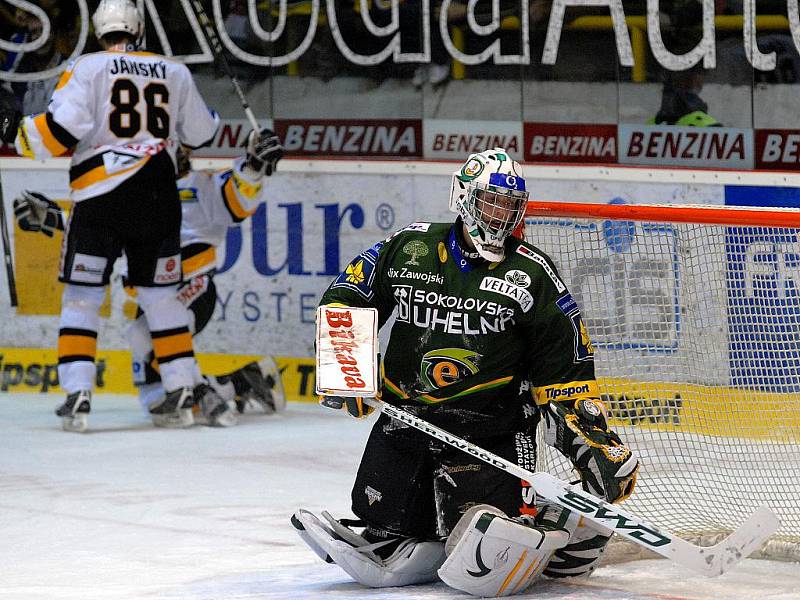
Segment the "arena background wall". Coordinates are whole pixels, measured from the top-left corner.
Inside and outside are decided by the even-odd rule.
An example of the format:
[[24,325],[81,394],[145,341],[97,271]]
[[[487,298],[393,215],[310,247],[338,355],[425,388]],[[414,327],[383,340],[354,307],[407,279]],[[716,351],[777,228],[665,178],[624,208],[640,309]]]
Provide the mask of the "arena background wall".
[[[351,257],[409,222],[452,219],[446,208],[451,174],[459,164],[451,161],[389,161],[285,159],[276,175],[269,179],[269,201],[260,207],[252,219],[229,231],[226,244],[219,250],[218,301],[213,318],[195,344],[206,373],[223,373],[262,355],[273,355],[281,369],[289,400],[313,400],[313,356],[314,310],[320,295]],[[579,202],[624,203],[798,205],[799,175],[782,172],[766,172],[526,164],[533,199]],[[0,275],[0,390],[58,393],[54,343],[57,337],[60,285],[56,281],[60,239],[20,232],[10,218],[9,226],[20,303],[16,309],[9,306],[7,279]],[[126,339],[130,302],[115,275],[99,332],[98,387],[104,392],[133,393]],[[1,158],[3,200],[7,215],[13,215],[12,201],[24,188],[40,191],[69,207],[66,158],[37,163],[23,159]],[[195,168],[226,168],[230,159],[204,158],[195,160]],[[782,260],[779,264],[791,266],[794,262]],[[793,271],[782,275],[791,280]]]

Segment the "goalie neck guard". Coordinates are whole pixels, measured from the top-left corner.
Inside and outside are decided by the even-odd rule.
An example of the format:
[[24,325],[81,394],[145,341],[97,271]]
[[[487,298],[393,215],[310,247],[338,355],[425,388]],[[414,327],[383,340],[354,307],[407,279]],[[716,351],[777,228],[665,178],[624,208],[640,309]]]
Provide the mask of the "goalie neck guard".
[[521,166],[509,156],[503,148],[495,148],[479,153],[470,155],[462,167],[453,174],[449,204],[450,210],[460,215],[464,223],[466,232],[481,257],[493,263],[504,259],[504,241],[517,227],[523,219],[527,200],[529,195]]

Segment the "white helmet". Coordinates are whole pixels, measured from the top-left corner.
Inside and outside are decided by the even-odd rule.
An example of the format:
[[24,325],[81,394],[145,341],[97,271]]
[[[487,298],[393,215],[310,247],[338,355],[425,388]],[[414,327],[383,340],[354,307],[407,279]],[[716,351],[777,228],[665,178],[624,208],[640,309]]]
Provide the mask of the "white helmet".
[[92,17],[96,37],[100,39],[106,34],[114,32],[123,32],[133,35],[138,42],[144,33],[144,20],[133,0],[102,0]]
[[464,222],[468,234],[481,257],[493,262],[504,259],[504,241],[517,227],[523,219],[528,196],[521,166],[509,156],[504,148],[495,148],[479,153],[470,155],[462,167],[453,174],[449,205],[450,210],[459,214]]

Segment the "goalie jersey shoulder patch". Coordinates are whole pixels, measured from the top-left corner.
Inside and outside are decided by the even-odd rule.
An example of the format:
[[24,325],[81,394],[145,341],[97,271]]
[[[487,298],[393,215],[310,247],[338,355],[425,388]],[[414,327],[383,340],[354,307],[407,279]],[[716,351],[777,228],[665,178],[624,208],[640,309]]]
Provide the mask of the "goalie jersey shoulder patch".
[[331,287],[335,289],[342,288],[353,290],[366,300],[371,301],[374,295],[373,286],[376,272],[375,268],[380,251],[385,242],[378,242],[375,245],[363,252],[350,262],[345,269],[338,277]]

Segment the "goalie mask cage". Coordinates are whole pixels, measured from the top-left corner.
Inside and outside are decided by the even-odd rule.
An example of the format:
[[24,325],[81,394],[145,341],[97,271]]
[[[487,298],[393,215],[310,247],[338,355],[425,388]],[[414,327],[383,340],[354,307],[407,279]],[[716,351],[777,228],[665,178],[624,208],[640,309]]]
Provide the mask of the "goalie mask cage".
[[[757,555],[800,561],[800,211],[792,209],[587,204],[532,202],[525,213],[525,238],[552,258],[581,311],[585,332],[576,321],[576,361],[593,348],[599,385],[612,426],[640,457],[641,467],[635,492],[624,507],[657,525],[702,545],[711,545],[736,527],[760,505],[768,505],[781,519],[781,527]],[[568,462],[540,438],[538,467],[566,479],[576,479]]]

